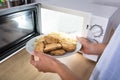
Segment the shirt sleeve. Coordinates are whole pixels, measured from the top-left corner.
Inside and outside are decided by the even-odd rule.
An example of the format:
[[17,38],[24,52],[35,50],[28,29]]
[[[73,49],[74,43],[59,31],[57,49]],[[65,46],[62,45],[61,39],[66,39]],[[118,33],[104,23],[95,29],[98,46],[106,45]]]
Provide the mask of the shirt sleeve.
[[111,39],[109,43],[105,49],[103,53],[95,67],[91,75],[90,80],[120,80],[120,25],[119,25],[116,30]]

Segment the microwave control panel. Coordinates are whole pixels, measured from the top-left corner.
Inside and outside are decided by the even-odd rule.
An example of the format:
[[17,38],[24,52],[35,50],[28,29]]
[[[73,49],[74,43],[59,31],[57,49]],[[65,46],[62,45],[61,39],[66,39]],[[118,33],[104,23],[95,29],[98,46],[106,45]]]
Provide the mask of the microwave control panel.
[[98,37],[102,36],[103,32],[103,30],[102,26],[96,24],[92,26],[91,26],[89,30],[90,30],[94,37]]
[[[86,29],[87,29],[87,38],[90,40],[95,43],[103,43],[103,40],[105,36],[106,30],[108,26],[107,27],[108,23],[108,19],[106,18],[101,17],[97,16],[93,16],[92,15],[91,20],[89,24]],[[91,55],[83,54],[83,56],[91,60],[96,61],[97,61],[99,56],[95,55]]]
[[106,30],[108,26],[107,27],[108,23],[108,19],[102,17],[96,16],[92,16],[91,19],[90,23],[87,29],[88,33],[87,34],[87,38],[88,38],[93,41],[93,42],[102,43],[105,36]]
[[98,25],[97,24],[90,26],[88,29],[88,38],[92,41],[97,43],[101,42],[99,40],[99,38],[100,40],[103,35],[104,30],[103,29],[101,25]]

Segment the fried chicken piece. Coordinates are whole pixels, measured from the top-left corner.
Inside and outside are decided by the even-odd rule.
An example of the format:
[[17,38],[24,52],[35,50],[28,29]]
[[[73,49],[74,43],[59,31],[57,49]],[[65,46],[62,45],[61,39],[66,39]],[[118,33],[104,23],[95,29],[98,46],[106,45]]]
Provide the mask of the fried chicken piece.
[[46,44],[44,50],[44,52],[48,52],[53,50],[60,49],[62,47],[61,44],[57,43],[53,43],[49,44]]
[[58,43],[59,41],[59,39],[54,36],[50,35],[44,37],[45,41],[47,44],[54,43]]
[[61,44],[63,49],[68,52],[71,52],[75,50],[76,48],[76,44],[74,44],[67,42],[62,42]]
[[58,49],[58,50],[51,51],[50,54],[52,55],[56,55],[56,56],[65,54],[66,51],[62,49]]
[[45,46],[43,42],[42,41],[37,43],[36,43],[35,47],[35,51],[40,52],[44,52],[44,46]]

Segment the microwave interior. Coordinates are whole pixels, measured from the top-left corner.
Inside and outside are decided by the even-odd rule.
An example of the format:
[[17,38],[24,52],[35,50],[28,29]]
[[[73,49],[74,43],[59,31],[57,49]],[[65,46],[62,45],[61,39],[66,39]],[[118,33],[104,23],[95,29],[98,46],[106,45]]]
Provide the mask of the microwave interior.
[[40,32],[36,29],[38,29],[38,19],[37,14],[38,16],[38,5],[28,5],[30,6],[25,6],[17,7],[10,9],[1,11],[0,14],[0,35],[1,33],[0,38],[0,61],[12,54],[16,51],[23,47],[24,45],[25,47],[26,42],[32,38],[38,35],[40,35]]
[[83,13],[78,11],[71,10],[63,8],[56,7],[46,6],[44,7],[42,7],[41,10],[41,19],[42,33],[47,34],[51,32],[61,32],[66,33],[73,37],[74,38],[76,38],[76,36],[86,36],[87,30],[87,25],[89,24],[90,14]]

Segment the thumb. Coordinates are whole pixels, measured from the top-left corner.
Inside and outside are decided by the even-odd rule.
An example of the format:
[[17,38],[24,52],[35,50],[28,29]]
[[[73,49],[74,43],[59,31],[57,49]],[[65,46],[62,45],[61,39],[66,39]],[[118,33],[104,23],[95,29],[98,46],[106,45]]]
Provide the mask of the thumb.
[[83,37],[76,36],[77,41],[81,43],[83,42]]
[[36,51],[34,51],[33,54],[34,55],[39,57],[39,58],[43,55],[41,54],[45,54],[44,53]]

